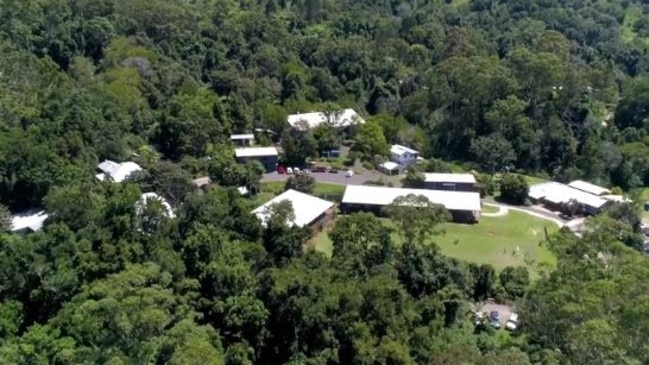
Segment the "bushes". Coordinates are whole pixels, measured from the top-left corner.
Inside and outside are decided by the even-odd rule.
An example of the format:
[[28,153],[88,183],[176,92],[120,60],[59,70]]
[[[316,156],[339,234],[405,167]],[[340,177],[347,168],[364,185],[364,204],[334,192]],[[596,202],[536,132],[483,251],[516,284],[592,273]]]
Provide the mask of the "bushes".
[[502,176],[500,184],[500,196],[501,200],[508,203],[521,205],[525,203],[529,190],[529,186],[527,182],[523,176],[511,174],[506,174]]

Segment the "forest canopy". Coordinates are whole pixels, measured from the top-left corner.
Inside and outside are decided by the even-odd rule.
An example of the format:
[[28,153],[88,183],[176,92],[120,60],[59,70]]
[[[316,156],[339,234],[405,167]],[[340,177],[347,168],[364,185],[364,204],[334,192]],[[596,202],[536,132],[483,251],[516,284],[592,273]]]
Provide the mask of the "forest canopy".
[[[23,364],[199,364],[640,364],[649,362],[645,335],[649,329],[646,258],[627,246],[635,246],[637,226],[603,216],[581,240],[564,232],[543,240],[558,256],[558,266],[522,289],[525,274],[510,268],[499,285],[495,269],[446,258],[435,245],[395,244],[390,230],[371,214],[344,216],[332,233],[333,257],[302,251],[309,232],[282,224],[281,216],[264,227],[250,213],[252,204],[231,187],[246,185],[256,192],[262,172],[259,165],[236,165],[228,135],[266,129],[291,141],[285,118],[291,113],[352,108],[369,121],[360,131],[359,153],[382,154],[392,142],[408,145],[435,159],[461,162],[485,172],[524,172],[564,181],[579,178],[627,190],[649,185],[649,3],[645,0],[608,1],[360,0],[0,0],[0,219],[0,363]],[[528,316],[521,336],[500,340],[490,331],[476,332],[467,315],[469,304],[496,294],[520,296],[521,314]],[[24,236],[5,234],[7,209],[14,212],[45,206],[51,217],[42,231]],[[147,172],[121,184],[98,183],[95,177],[98,162],[136,160]],[[322,129],[297,142],[291,158],[313,157],[340,141]],[[173,220],[157,208],[138,211],[133,204],[145,190],[165,195],[177,212]],[[190,179],[207,175],[218,186],[202,195],[194,194]]]

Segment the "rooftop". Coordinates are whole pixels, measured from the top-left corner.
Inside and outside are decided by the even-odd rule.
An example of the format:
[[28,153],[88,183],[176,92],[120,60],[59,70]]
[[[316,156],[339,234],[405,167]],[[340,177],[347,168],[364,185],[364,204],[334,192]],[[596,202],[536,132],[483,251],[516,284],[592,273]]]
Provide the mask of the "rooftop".
[[12,225],[11,230],[12,232],[21,231],[27,229],[35,232],[41,229],[45,221],[48,217],[44,210],[39,212],[25,213],[19,214],[12,216]]
[[251,147],[247,148],[235,148],[235,157],[247,157],[268,156],[277,156],[279,151],[274,147]]
[[211,181],[210,177],[206,176],[204,177],[197,178],[193,180],[192,179],[192,183],[198,188],[201,188],[211,183]]
[[416,154],[420,153],[418,151],[408,147],[402,145],[396,144],[391,146],[391,153],[394,154],[401,155],[405,153]]
[[254,135],[252,134],[234,134],[230,136],[230,140],[252,140],[254,139]]
[[[311,113],[292,114],[288,116],[287,121],[294,128],[300,128],[301,123],[302,121],[306,123],[309,129],[316,127],[319,125],[327,122],[327,118],[324,112],[309,112]],[[332,125],[335,127],[343,127],[355,124],[363,124],[366,122],[352,109],[344,109],[340,115],[336,120],[332,121]]]
[[394,162],[390,161],[387,161],[383,163],[379,166],[387,170],[393,170],[398,169],[400,165]]
[[294,212],[295,218],[293,222],[286,222],[290,225],[294,225],[301,227],[308,225],[321,215],[334,206],[334,203],[294,190],[290,189],[250,212],[254,214],[265,224],[269,214],[268,209],[271,205],[286,200],[292,204]]
[[438,191],[437,190],[396,188],[356,185],[348,185],[343,196],[342,203],[386,206],[393,202],[397,197],[405,196],[411,194],[426,196],[432,203],[444,205],[448,210],[477,211],[481,211],[481,204],[479,192]]
[[610,194],[610,190],[605,188],[585,181],[580,180],[576,180],[569,183],[568,186],[588,193],[600,196],[601,195],[605,195]]
[[571,200],[575,200],[580,203],[595,208],[599,208],[603,206],[607,203],[607,200],[601,197],[579,190],[567,185],[551,181],[530,186],[528,196],[534,199],[543,199],[556,204],[567,203]]
[[425,173],[424,176],[426,182],[440,182],[463,183],[476,183],[475,175],[468,173]]
[[96,167],[104,173],[96,176],[99,180],[105,180],[107,176],[111,180],[115,182],[123,182],[127,178],[133,173],[137,171],[141,171],[142,169],[139,165],[133,162],[129,162],[117,163],[113,161],[109,160],[105,160]]

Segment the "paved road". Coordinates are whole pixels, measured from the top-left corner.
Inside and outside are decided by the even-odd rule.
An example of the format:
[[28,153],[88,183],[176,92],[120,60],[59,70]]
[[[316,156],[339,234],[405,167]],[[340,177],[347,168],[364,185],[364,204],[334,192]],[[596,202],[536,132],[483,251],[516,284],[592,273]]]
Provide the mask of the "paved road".
[[[355,174],[351,177],[347,177],[345,171],[340,171],[337,173],[310,173],[318,182],[341,185],[360,185],[369,180],[373,180],[378,178],[378,176],[371,173]],[[261,182],[283,181],[286,181],[290,175],[276,173],[275,171],[271,173],[268,173],[263,176]]]

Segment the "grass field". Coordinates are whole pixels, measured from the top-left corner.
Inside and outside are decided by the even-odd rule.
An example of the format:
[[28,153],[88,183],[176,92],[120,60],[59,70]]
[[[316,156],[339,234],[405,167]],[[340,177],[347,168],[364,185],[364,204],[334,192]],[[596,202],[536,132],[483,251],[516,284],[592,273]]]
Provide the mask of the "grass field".
[[[442,236],[433,237],[433,241],[437,243],[444,254],[462,260],[479,264],[490,263],[499,271],[508,266],[528,266],[533,277],[538,276],[537,269],[539,263],[553,265],[555,264],[555,257],[548,249],[538,244],[544,237],[546,227],[549,233],[554,232],[559,228],[551,222],[538,218],[532,217],[524,213],[514,211],[510,211],[508,215],[503,217],[482,217],[479,224],[473,225],[467,225],[452,223],[443,224],[442,228],[447,232]],[[315,236],[312,244],[316,250],[330,256],[332,251],[332,245],[326,230]],[[399,238],[395,232],[393,237],[395,243],[399,244]],[[387,219],[383,219],[386,225],[391,226],[391,222]]]

